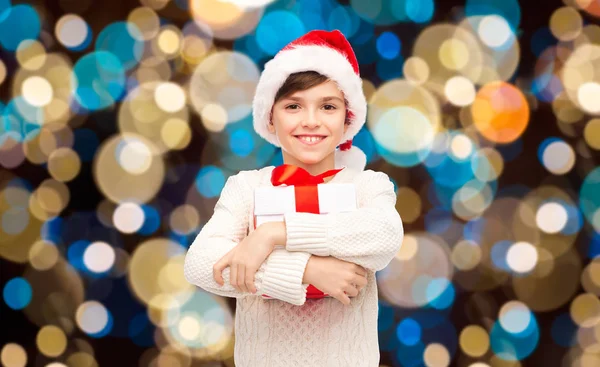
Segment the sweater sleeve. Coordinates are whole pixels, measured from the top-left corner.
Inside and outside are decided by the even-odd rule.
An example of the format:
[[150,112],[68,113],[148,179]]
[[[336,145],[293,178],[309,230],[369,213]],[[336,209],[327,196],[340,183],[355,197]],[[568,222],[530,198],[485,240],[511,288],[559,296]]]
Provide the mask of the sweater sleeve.
[[248,215],[251,205],[252,190],[242,175],[238,174],[228,178],[215,207],[213,215],[201,230],[192,243],[186,255],[184,265],[184,274],[187,281],[211,293],[227,297],[240,298],[248,296],[262,296],[262,294],[296,305],[301,305],[305,303],[308,284],[302,284],[303,275],[308,261],[311,255],[306,252],[290,252],[282,247],[276,247],[261,266],[255,275],[256,294],[248,292],[239,292],[230,283],[230,267],[226,267],[221,274],[225,285],[221,286],[213,279],[213,265],[232,249],[247,235],[248,225]]
[[379,271],[386,267],[400,249],[404,235],[403,225],[400,216],[395,207],[396,197],[393,184],[385,173],[369,170],[361,173],[355,180],[359,208],[355,211],[342,213],[318,214],[298,212],[286,213],[284,216],[286,224],[286,249],[292,252],[305,251],[318,256],[332,256],[342,260],[357,264],[373,271]]

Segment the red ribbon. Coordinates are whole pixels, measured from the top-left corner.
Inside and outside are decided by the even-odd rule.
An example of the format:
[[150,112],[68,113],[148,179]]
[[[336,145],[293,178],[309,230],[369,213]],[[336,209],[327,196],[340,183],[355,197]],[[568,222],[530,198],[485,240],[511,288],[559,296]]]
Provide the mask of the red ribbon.
[[[318,184],[325,182],[324,178],[332,176],[336,174],[344,168],[329,170],[318,175],[314,176],[304,169],[293,165],[284,164],[275,168],[272,173],[271,182],[274,186],[279,186],[284,184],[290,186],[294,185],[296,208],[296,212],[303,212],[319,214]],[[325,294],[313,285],[309,285],[307,289],[307,298],[324,298]]]

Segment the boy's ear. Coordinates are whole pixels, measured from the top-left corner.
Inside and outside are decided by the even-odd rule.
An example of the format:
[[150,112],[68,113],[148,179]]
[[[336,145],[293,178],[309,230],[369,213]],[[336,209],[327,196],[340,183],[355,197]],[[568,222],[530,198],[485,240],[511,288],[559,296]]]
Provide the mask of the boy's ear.
[[267,128],[269,132],[274,134],[275,133],[275,129],[274,125],[272,121],[269,121],[268,126],[267,124]]

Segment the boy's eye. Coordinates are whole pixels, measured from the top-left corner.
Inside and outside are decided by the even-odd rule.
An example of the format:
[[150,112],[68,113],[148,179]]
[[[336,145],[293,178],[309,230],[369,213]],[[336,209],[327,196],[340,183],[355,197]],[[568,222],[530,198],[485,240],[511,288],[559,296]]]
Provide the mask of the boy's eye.
[[[326,110],[332,110],[336,109],[336,106],[329,104],[324,106]],[[328,108],[329,107],[331,108]]]
[[289,105],[285,108],[288,109],[297,109],[292,107],[300,107],[296,104],[291,104],[293,105]]

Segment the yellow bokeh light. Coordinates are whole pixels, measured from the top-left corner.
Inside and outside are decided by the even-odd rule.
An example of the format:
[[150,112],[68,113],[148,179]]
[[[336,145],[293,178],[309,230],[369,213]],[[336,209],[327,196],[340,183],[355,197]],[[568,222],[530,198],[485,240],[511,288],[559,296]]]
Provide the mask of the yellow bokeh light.
[[182,36],[181,32],[177,27],[173,26],[166,26],[161,30],[156,39],[156,44],[161,53],[167,58],[171,58],[177,55],[181,51],[182,47]]
[[0,61],[0,85],[2,85],[2,84],[6,78],[7,74],[7,70],[5,65],[3,61],[1,59]]
[[451,257],[452,262],[456,268],[465,271],[472,270],[480,264],[482,256],[482,252],[481,248],[478,244],[471,241],[464,240],[459,242],[454,246],[452,250]]
[[67,339],[64,331],[56,326],[52,325],[47,325],[40,329],[37,335],[36,339],[36,343],[41,353],[48,357],[57,357],[61,355],[65,350],[67,346]]
[[92,355],[85,352],[76,352],[71,354],[66,361],[69,367],[99,367],[97,362]]
[[166,112],[171,113],[177,112],[181,110],[185,105],[186,101],[186,97],[184,92],[182,88],[177,84],[170,82],[166,82],[158,85],[155,91],[154,95],[155,101],[159,108]]
[[205,128],[209,131],[214,132],[219,132],[223,131],[227,123],[227,112],[221,105],[212,103],[206,105],[202,108],[200,116],[203,124]]
[[513,36],[511,28],[505,18],[496,14],[485,16],[480,20],[477,30],[477,33],[482,42],[489,47],[494,48],[498,48],[502,46]]
[[442,64],[447,68],[451,70],[461,70],[468,64],[469,60],[469,51],[467,46],[464,42],[459,39],[448,39],[442,43],[440,48],[438,57]]
[[411,223],[417,220],[421,214],[423,204],[421,199],[418,193],[411,188],[407,187],[400,187],[397,192],[396,208],[402,219],[406,223]]
[[411,82],[415,84],[422,84],[426,82],[429,76],[430,71],[428,65],[426,61],[419,57],[411,56],[405,62],[403,66],[403,73],[406,79]]
[[176,233],[183,235],[187,235],[194,231],[199,227],[200,223],[200,217],[198,211],[191,205],[186,204],[178,207],[173,210],[170,215],[169,220],[169,224],[171,229]]
[[25,79],[22,85],[21,90],[24,99],[30,104],[37,107],[42,107],[48,105],[52,101],[53,97],[53,89],[51,84],[45,78],[37,76],[32,76],[26,79]]
[[32,267],[38,270],[42,271],[47,270],[51,268],[57,263],[59,256],[59,252],[56,245],[45,240],[39,240],[32,246],[29,252],[29,261]]
[[87,246],[83,255],[83,261],[86,267],[91,271],[97,273],[103,273],[111,269],[115,262],[115,252],[113,247],[106,243],[101,241],[96,241]]
[[584,132],[584,138],[586,142],[591,148],[596,150],[600,150],[600,119],[593,119],[588,121],[585,127]]
[[158,34],[160,26],[160,19],[154,10],[149,7],[138,7],[130,13],[127,19],[127,24],[134,24],[140,32],[130,32],[134,38],[140,38],[139,41],[147,41],[153,38]]
[[430,343],[425,349],[423,358],[426,366],[429,367],[448,367],[450,363],[450,356],[449,352],[446,347],[442,344],[436,343]]
[[555,10],[550,18],[549,26],[552,33],[556,38],[562,41],[570,41],[576,38],[581,33],[583,25],[583,20],[579,12],[575,9],[571,7],[562,7]]
[[[131,287],[138,299],[147,305],[156,295],[167,293],[178,295],[178,300],[181,300],[180,296],[183,296],[188,293],[194,291],[194,286],[187,282],[183,284],[173,284],[165,274],[161,274],[160,270],[166,265],[170,263],[172,257],[182,255],[185,250],[179,244],[167,239],[157,238],[146,241],[137,247],[132,255],[129,266],[128,280]],[[165,292],[164,288],[168,288],[171,286],[171,292]],[[182,267],[180,273],[183,273]]]
[[475,99],[476,92],[474,84],[470,80],[465,77],[461,76],[456,76],[449,79],[445,85],[444,91],[446,97],[453,105],[460,106],[466,106],[471,104]]
[[47,60],[47,55],[46,50],[44,46],[40,41],[28,39],[21,42],[18,47],[16,51],[16,57],[18,61],[22,68],[30,71],[34,71],[39,69],[44,65]]
[[188,146],[191,141],[192,135],[189,125],[186,121],[178,118],[169,118],[164,124],[161,130],[161,137],[164,144],[171,149],[178,150],[183,149]]
[[571,319],[578,325],[583,328],[588,328],[593,327],[600,322],[600,301],[597,295],[586,293],[578,295],[571,303],[570,310]]
[[147,309],[149,318],[152,323],[157,326],[162,327],[170,326],[179,319],[178,315],[179,309],[181,306],[179,301],[172,295],[163,293],[159,293],[150,299]]
[[488,334],[486,330],[480,326],[476,325],[469,325],[462,330],[459,337],[459,343],[463,352],[469,356],[474,358],[481,357],[486,354],[489,349],[490,345],[490,339]]
[[[93,169],[96,182],[98,187],[105,196],[116,203],[131,201],[140,204],[151,200],[162,186],[165,172],[164,162],[161,156],[157,156],[158,152],[155,146],[148,140],[138,135],[128,134],[121,134],[108,139],[98,150]],[[134,149],[128,146],[138,140],[139,144],[135,143]],[[125,147],[130,153],[122,153]],[[146,148],[150,151],[149,155],[145,154]]]
[[0,361],[4,367],[25,367],[27,363],[28,358],[25,349],[21,345],[14,343],[6,343],[2,348],[0,352]]
[[587,82],[580,85],[577,91],[578,102],[585,111],[592,114],[596,114],[600,113],[600,103],[598,103],[597,97],[600,92],[600,83],[596,82]]
[[62,147],[50,154],[48,162],[48,170],[52,177],[57,180],[63,182],[67,182],[72,180],[79,174],[81,167],[81,161],[77,153],[70,148]]

